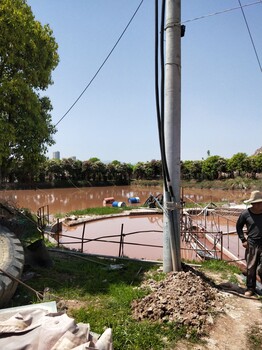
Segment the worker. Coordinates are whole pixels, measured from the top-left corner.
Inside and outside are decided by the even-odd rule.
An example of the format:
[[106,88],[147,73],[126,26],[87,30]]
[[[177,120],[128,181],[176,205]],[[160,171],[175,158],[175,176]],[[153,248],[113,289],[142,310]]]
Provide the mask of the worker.
[[[246,250],[246,256],[247,272],[246,283],[247,289],[245,292],[245,296],[251,296],[255,294],[256,290],[256,281],[257,273],[262,283],[262,193],[259,191],[252,191],[249,199],[243,202],[249,205],[240,215],[237,221],[236,226],[237,233],[241,241],[243,246]],[[244,227],[246,229],[244,232]]]

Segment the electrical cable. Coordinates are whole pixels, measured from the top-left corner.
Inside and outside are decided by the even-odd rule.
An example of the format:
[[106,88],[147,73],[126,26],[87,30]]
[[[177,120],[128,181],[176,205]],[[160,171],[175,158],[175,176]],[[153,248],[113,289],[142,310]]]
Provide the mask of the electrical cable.
[[[173,202],[175,200],[172,185],[170,185],[170,179],[167,161],[166,157],[165,144],[164,121],[164,115],[165,111],[164,104],[165,67],[164,50],[164,43],[165,21],[165,15],[166,1],[162,0],[161,13],[160,36],[160,56],[161,64],[160,62],[161,80],[161,89],[160,93],[161,107],[159,100],[158,70],[159,69],[158,64],[158,38],[157,40],[158,32],[158,1],[156,0],[155,3],[155,11],[156,15],[155,24],[155,36],[156,34],[155,43],[155,66],[156,76],[155,74],[156,100],[157,113],[159,132],[159,137],[161,154],[163,174],[165,194],[165,205],[169,202]],[[173,267],[180,266],[180,261],[178,261],[178,255],[180,254],[175,254],[175,247],[179,247],[179,243],[177,238],[175,234],[177,225],[177,216],[164,205],[164,211],[166,216],[169,223],[171,252],[172,254],[171,260],[172,260]]]
[[166,1],[162,0],[161,16],[160,43],[160,54],[161,76],[161,136],[163,152],[163,156],[162,160],[164,164],[164,165],[166,180],[168,183],[170,180],[169,171],[168,169],[166,157],[165,140],[164,125],[165,115],[165,95],[164,97],[165,89],[165,65],[164,44],[165,22],[165,15]]
[[[165,67],[164,50],[165,14],[166,1],[162,0],[161,13],[160,36],[160,62],[161,80],[160,95],[159,92],[159,76],[158,72],[159,68],[158,53],[159,48],[158,41],[158,1],[156,0],[155,3],[155,83],[156,105],[157,117],[160,148],[162,163],[163,178],[164,182],[165,191],[168,191],[168,187],[167,183],[170,182],[170,178],[167,164],[165,148],[164,122],[164,96],[165,74]],[[171,187],[170,186],[171,192],[170,196],[174,195]]]
[[59,120],[55,125],[55,127],[62,121],[77,103],[92,83],[99,73],[111,55],[115,49],[125,33],[131,23],[136,15],[141,6],[144,1],[145,0],[141,0],[137,8],[129,21],[121,34],[117,40],[113,47],[108,54],[96,72],[90,81],[74,102],[66,112]]
[[239,7],[230,8],[222,11],[220,11],[213,13],[205,15],[199,17],[195,17],[195,18],[183,21],[179,24],[183,24],[191,22],[198,20],[207,18],[213,16],[223,14],[227,12],[228,12],[241,9],[242,8],[251,6],[259,4],[261,5],[262,4],[261,0],[255,2],[243,5]]
[[[161,138],[162,142],[162,146],[163,152],[162,161],[164,164],[166,182],[170,184],[170,176],[166,157],[165,138],[164,124],[165,118],[165,84],[165,64],[164,49],[164,45],[165,39],[164,41],[165,23],[165,15],[166,1],[162,0],[161,17],[161,21],[160,42],[160,48],[161,70],[161,132],[162,136]],[[172,200],[174,195],[173,191],[172,186],[169,185],[167,189]]]
[[[262,67],[260,62],[256,48],[251,32],[248,24],[247,19],[244,12],[243,7],[240,0],[238,0],[242,13],[244,19],[249,35],[251,41],[256,57],[258,64],[260,68],[260,71],[262,71]],[[261,1],[260,2],[261,4]]]
[[[166,170],[165,162],[164,161],[165,157],[164,152],[164,143],[163,124],[162,120],[163,116],[163,102],[162,93],[161,96],[161,102],[160,104],[159,87],[159,62],[158,58],[159,54],[158,49],[159,51],[158,30],[158,25],[159,27],[158,18],[159,14],[158,13],[158,0],[155,0],[155,90],[156,108],[158,128],[159,141],[161,157],[162,161],[162,171],[163,173],[164,187],[167,192]],[[161,92],[163,89],[162,90],[163,80],[163,69],[161,69],[161,77],[162,75],[161,84]]]
[[[159,88],[159,80],[158,67],[159,63],[158,58],[158,49],[159,45],[158,36],[158,0],[155,0],[155,95],[156,109],[157,119],[158,131],[160,150],[161,156],[162,158],[162,141],[161,136],[162,138],[161,131],[161,116],[160,109]],[[162,162],[162,166],[163,178],[164,176],[164,169],[163,164]],[[166,184],[164,180],[164,185],[166,189]]]

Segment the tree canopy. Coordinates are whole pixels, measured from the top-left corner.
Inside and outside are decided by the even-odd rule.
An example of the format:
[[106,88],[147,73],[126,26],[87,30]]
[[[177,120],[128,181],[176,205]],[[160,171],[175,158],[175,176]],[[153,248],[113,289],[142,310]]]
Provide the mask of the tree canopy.
[[45,91],[52,82],[51,74],[59,62],[58,47],[49,25],[42,25],[35,18],[25,0],[1,0],[0,5],[0,121],[0,164],[3,177],[13,166],[23,166],[28,175],[35,170],[45,155],[48,146],[54,143],[52,136],[55,132],[55,128],[51,121],[51,114],[52,106],[48,97],[40,95],[40,91]]

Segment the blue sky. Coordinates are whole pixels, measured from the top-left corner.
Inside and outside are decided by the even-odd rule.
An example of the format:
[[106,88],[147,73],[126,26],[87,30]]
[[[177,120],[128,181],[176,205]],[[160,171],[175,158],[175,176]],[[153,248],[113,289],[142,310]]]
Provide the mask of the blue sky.
[[[52,119],[58,130],[54,137],[56,144],[50,148],[47,156],[52,157],[53,152],[60,151],[61,158],[75,157],[81,160],[97,157],[106,162],[116,160],[133,163],[160,158],[155,102],[154,77],[154,0],[144,0],[134,19],[114,51],[95,79],[77,103],[60,123],[60,120],[89,83],[113,47],[137,8],[141,0],[28,0],[36,19],[43,24],[49,24],[59,46],[60,63],[52,75],[54,84],[44,92],[51,100],[53,106]],[[207,157],[207,153],[228,158],[241,151],[251,156],[262,144],[262,75],[241,10],[237,9],[220,14],[207,16],[215,13],[239,7],[239,0],[182,0],[181,13],[182,23],[186,22],[186,33],[182,40],[182,53],[181,57],[182,73],[181,154],[181,160],[199,160]],[[258,56],[262,63],[262,1],[244,9]],[[257,0],[241,0],[242,5],[255,3]]]

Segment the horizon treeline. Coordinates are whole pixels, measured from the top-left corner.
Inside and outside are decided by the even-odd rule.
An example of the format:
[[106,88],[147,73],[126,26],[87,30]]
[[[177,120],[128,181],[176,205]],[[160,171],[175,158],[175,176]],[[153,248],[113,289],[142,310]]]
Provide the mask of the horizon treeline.
[[[85,161],[75,160],[71,158],[63,159],[47,159],[43,162],[37,168],[32,164],[31,170],[28,166],[24,167],[21,163],[7,169],[2,169],[2,187],[28,187],[37,185],[44,187],[66,187],[74,185],[81,186],[118,185],[129,185],[132,180],[154,180],[158,181],[162,179],[162,164],[161,160],[153,160],[145,162],[139,162],[134,165],[116,160],[109,163],[104,163],[98,158],[93,157]],[[209,180],[220,180],[239,177],[253,178],[251,179],[261,178],[262,170],[262,153],[248,157],[246,153],[237,153],[228,159],[218,156],[209,156],[205,159],[194,161],[181,161],[181,180],[194,180],[198,181]]]

